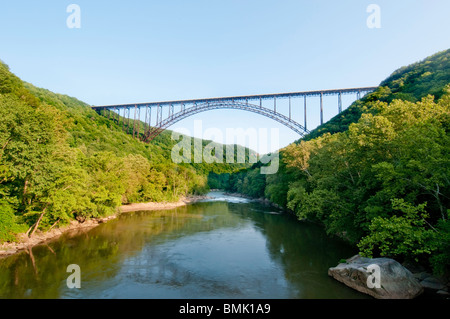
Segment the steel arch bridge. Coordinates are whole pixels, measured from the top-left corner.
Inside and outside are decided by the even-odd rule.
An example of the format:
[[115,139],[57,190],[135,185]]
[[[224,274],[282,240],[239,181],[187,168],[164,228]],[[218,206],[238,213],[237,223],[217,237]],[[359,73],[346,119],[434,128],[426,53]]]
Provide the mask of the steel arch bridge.
[[[309,133],[307,126],[307,118],[306,109],[308,97],[320,97],[320,124],[323,124],[323,96],[337,96],[338,113],[342,112],[342,94],[356,94],[356,99],[360,99],[362,95],[374,91],[377,87],[362,87],[342,89],[311,91],[256,95],[227,97],[187,100],[114,105],[100,106],[92,106],[93,109],[121,125],[123,130],[127,130],[135,136],[140,137],[143,141],[148,142],[152,140],[163,131],[172,125],[186,118],[205,111],[221,109],[232,109],[243,110],[259,114],[272,119],[291,129],[302,137]],[[292,118],[291,113],[292,106],[290,102],[294,99],[303,99],[303,117],[304,121],[303,125]],[[289,105],[288,114],[283,114],[277,110],[277,99],[289,99]],[[272,100],[274,105],[269,108],[263,105],[263,100]],[[163,116],[163,109],[168,109],[167,116]],[[155,123],[152,125],[152,113],[156,118]],[[141,108],[144,108],[144,121],[142,118]],[[140,126],[143,121],[143,133]],[[132,110],[134,110],[133,120],[132,118]],[[180,110],[175,111],[176,107]],[[151,111],[156,108],[156,111]]]

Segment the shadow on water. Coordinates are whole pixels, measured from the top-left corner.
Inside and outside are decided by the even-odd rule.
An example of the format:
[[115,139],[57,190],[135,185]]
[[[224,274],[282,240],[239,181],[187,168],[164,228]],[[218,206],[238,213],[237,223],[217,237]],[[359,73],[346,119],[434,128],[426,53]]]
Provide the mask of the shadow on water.
[[[259,203],[215,193],[215,198],[171,210],[123,213],[116,219],[90,230],[67,233],[54,241],[0,260],[0,298],[361,298],[365,297],[330,278],[327,274],[328,268],[336,265],[341,258],[346,258],[354,254],[354,250],[338,240],[329,238],[319,226],[297,221],[293,216],[282,213]],[[78,264],[81,270],[81,289],[69,289],[65,282],[70,274],[66,270],[69,264]]]

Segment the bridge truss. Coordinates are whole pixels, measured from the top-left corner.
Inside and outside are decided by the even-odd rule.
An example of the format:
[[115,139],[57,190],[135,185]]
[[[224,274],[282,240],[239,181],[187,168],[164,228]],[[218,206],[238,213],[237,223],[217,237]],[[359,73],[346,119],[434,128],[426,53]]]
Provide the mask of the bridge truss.
[[[323,124],[324,115],[323,96],[337,96],[337,101],[338,113],[342,112],[342,95],[351,94],[356,95],[356,99],[360,99],[365,94],[374,91],[377,87],[362,87],[342,89],[311,91],[256,95],[198,99],[129,104],[124,104],[100,106],[92,106],[93,109],[121,125],[123,130],[127,130],[135,137],[141,138],[144,141],[148,142],[152,140],[163,131],[177,122],[190,116],[206,111],[220,109],[234,109],[243,110],[259,114],[275,120],[299,134],[301,137],[309,133],[307,126],[307,99],[310,97],[320,97],[320,124]],[[303,125],[296,121],[292,117],[292,99],[303,99]],[[287,114],[282,114],[277,108],[277,101],[281,99],[289,99]],[[267,100],[272,100],[274,104],[269,107],[262,103]],[[168,109],[167,116],[163,115],[163,109]],[[142,117],[142,109],[144,109],[144,114]],[[140,127],[143,121],[143,128]],[[156,108],[156,111],[151,111]]]

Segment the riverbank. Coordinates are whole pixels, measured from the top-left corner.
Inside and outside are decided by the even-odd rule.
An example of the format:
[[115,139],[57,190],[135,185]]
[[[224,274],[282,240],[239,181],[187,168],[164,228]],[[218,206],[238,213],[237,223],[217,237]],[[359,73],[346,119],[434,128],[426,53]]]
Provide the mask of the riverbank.
[[196,201],[209,198],[208,196],[196,196],[183,197],[179,200],[175,202],[160,202],[134,203],[118,207],[116,213],[110,216],[99,218],[94,218],[81,222],[74,220],[67,225],[44,232],[38,230],[31,238],[24,233],[17,235],[18,241],[0,244],[0,258],[10,256],[38,245],[43,244],[51,240],[53,240],[70,231],[87,230],[114,219],[120,214],[135,211],[146,211],[171,209],[187,205]]
[[158,202],[138,203],[134,203],[126,205],[123,205],[119,207],[120,212],[145,211],[149,210],[153,210],[170,209],[187,205],[187,204],[195,202],[202,199],[208,199],[208,196],[202,196],[196,195],[198,196],[182,197],[179,201],[175,202]]

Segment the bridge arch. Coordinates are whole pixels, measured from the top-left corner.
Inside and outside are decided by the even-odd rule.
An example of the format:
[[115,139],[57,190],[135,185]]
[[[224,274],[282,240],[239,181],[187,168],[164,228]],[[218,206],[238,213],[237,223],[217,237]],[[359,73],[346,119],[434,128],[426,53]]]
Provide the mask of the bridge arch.
[[289,128],[300,135],[302,137],[310,132],[302,125],[288,117],[271,109],[257,105],[251,104],[246,102],[224,101],[213,101],[199,104],[193,106],[172,114],[149,129],[144,135],[142,139],[143,141],[148,142],[152,140],[163,131],[174,124],[190,116],[203,112],[220,109],[237,109],[251,112],[265,116],[274,120]]

